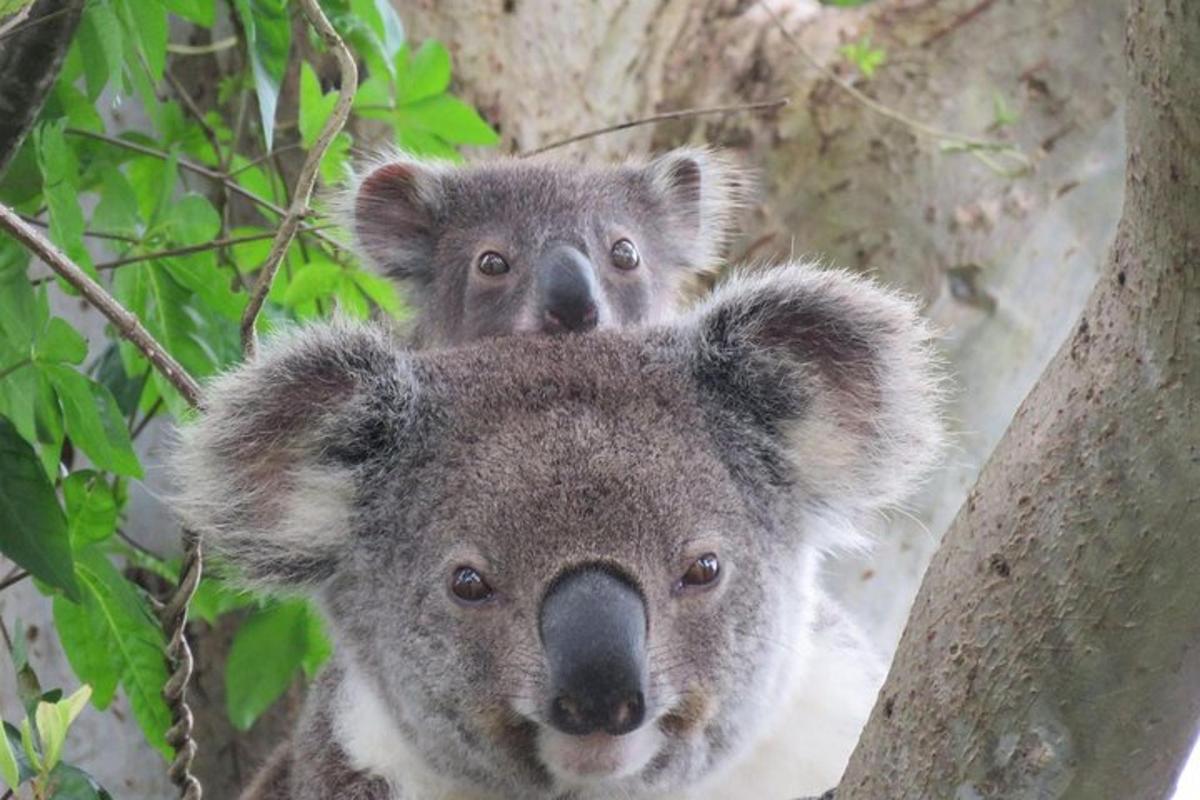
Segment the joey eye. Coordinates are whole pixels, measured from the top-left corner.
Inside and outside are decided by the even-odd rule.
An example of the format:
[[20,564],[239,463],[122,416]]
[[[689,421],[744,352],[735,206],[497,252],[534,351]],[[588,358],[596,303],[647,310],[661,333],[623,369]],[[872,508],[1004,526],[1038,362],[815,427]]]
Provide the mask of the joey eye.
[[450,588],[455,597],[466,604],[479,604],[491,598],[493,590],[479,571],[471,567],[465,566],[457,567],[453,574]]
[[480,272],[489,276],[498,276],[507,273],[510,269],[508,262],[500,254],[493,251],[489,251],[482,254],[479,258],[477,263],[477,267]]
[[682,577],[681,581],[682,587],[699,587],[711,585],[716,581],[720,573],[720,565],[717,556],[710,552],[700,556],[692,563]]
[[628,239],[620,239],[613,246],[611,252],[611,258],[613,263],[617,268],[628,271],[636,268],[640,262],[640,255],[635,245]]

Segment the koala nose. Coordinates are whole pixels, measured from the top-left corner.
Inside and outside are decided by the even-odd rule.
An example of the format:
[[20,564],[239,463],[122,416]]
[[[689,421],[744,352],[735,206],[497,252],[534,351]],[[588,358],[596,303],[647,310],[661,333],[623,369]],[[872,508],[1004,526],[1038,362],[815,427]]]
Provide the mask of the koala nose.
[[548,662],[552,690],[549,714],[550,724],[564,733],[581,736],[600,731],[619,736],[636,730],[645,720],[646,607],[640,594],[628,581],[603,568],[590,567],[568,573],[555,583],[543,601],[540,616],[542,642]]
[[538,267],[544,333],[587,332],[598,325],[599,312],[596,297],[592,265],[584,255],[574,247],[564,245],[556,248],[543,258]]

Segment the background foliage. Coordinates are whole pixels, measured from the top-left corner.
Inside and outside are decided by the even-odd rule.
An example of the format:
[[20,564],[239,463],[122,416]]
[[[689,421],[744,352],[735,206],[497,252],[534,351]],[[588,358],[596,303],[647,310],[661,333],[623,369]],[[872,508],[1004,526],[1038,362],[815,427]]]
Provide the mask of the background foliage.
[[[20,211],[126,306],[191,374],[202,379],[240,359],[239,322],[255,272],[261,266],[299,166],[335,103],[337,77],[330,58],[287,0],[89,0],[64,68],[35,128],[0,181],[0,200]],[[36,798],[107,797],[94,781],[60,759],[67,728],[85,702],[105,708],[122,691],[149,742],[169,757],[164,735],[170,719],[161,692],[167,673],[155,607],[179,566],[133,545],[123,533],[130,483],[146,476],[135,442],[151,419],[186,415],[187,404],[138,351],[109,328],[103,341],[88,341],[71,322],[51,313],[50,293],[75,291],[37,268],[17,242],[0,237],[0,552],[16,564],[0,587],[28,578],[52,598],[56,633],[83,689],[64,700],[60,691],[42,691],[22,648],[19,619],[4,619],[6,640],[22,682],[27,719],[7,721],[0,743],[0,783],[28,785]],[[343,179],[355,147],[397,146],[419,154],[457,159],[460,145],[493,145],[499,137],[475,110],[449,92],[452,60],[441,43],[408,43],[402,23],[386,0],[326,0],[322,8],[358,56],[361,76],[350,126],[336,138],[320,165],[326,188]],[[245,614],[225,669],[228,716],[244,730],[281,695],[299,672],[311,676],[331,651],[317,618],[304,603],[235,594],[214,578],[204,578],[192,607],[194,617],[210,624],[236,609]],[[332,314],[404,316],[404,305],[392,285],[360,267],[337,230],[319,215],[308,222],[288,253],[259,320],[260,331],[285,322]]]

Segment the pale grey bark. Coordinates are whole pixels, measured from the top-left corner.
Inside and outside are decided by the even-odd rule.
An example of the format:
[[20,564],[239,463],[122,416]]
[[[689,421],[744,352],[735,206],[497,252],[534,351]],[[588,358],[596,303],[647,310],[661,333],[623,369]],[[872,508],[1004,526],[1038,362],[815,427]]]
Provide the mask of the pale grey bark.
[[1200,413],[1200,102],[1200,6],[1186,0],[1133,0],[1128,41],[1131,83],[1128,115],[1129,147],[1125,210],[1111,258],[1073,333],[1022,406],[931,563],[880,699],[836,796],[841,800],[889,798],[1167,798],[1200,726]]

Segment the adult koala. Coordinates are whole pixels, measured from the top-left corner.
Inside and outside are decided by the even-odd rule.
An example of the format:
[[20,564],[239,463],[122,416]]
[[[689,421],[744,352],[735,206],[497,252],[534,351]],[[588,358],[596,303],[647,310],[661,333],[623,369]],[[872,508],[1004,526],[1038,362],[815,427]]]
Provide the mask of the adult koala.
[[319,602],[336,637],[336,656],[312,691],[300,727],[245,796],[257,800],[468,798],[790,798],[835,784],[873,700],[880,669],[869,649],[816,586],[821,552],[854,538],[855,519],[904,497],[935,458],[939,443],[935,382],[923,328],[909,303],[849,274],[792,265],[725,282],[702,307],[664,327],[566,337],[508,337],[445,351],[403,352],[380,330],[333,325],[304,328],[275,341],[258,360],[210,384],[201,418],[186,430],[178,461],[185,518],[255,585],[307,593]]

